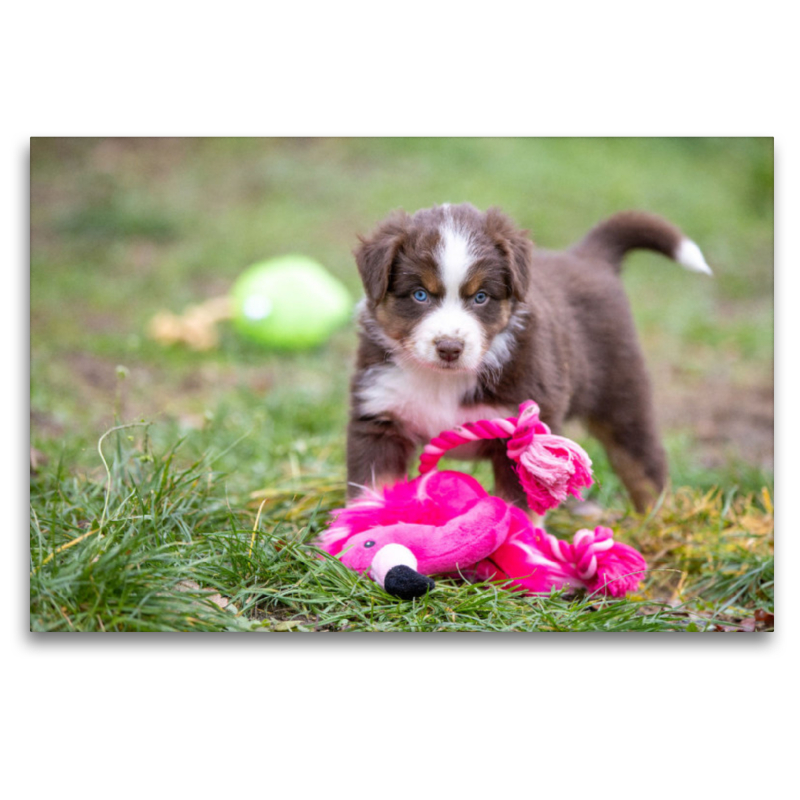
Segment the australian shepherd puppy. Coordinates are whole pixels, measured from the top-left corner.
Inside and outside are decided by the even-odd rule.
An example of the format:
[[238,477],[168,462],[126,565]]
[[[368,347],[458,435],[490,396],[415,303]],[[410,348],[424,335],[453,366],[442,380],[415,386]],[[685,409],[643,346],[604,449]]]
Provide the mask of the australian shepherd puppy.
[[[592,229],[581,241],[561,253],[535,248],[528,235],[497,209],[481,212],[468,203],[392,214],[369,236],[361,239],[355,255],[366,295],[359,308],[360,340],[352,385],[347,450],[349,496],[406,477],[414,450],[447,428],[484,418],[515,416],[520,402],[533,398],[541,408],[541,418],[557,434],[569,417],[581,418],[603,446],[638,510],[646,509],[666,486],[667,464],[654,419],[650,384],[620,277],[621,262],[628,249],[643,248],[658,251],[692,270],[711,274],[699,248],[670,223],[654,215],[632,211],[619,213]],[[485,441],[462,455],[489,459],[493,463],[496,495],[527,509],[525,497],[502,441]]]

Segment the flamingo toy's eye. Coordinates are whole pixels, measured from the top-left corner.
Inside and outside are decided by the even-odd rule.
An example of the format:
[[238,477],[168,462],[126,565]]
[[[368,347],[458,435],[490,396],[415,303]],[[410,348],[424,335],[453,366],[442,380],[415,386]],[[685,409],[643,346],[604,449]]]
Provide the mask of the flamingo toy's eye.
[[367,548],[373,547],[376,543],[376,542],[371,540],[364,543],[364,547]]

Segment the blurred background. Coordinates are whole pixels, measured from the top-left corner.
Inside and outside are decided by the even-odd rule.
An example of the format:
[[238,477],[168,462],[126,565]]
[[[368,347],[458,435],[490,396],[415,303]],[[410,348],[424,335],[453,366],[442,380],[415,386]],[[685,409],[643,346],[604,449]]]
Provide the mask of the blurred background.
[[[92,474],[99,469],[96,439],[115,422],[151,421],[148,436],[167,445],[185,436],[181,453],[189,459],[211,451],[243,490],[311,478],[343,482],[348,383],[356,339],[352,323],[314,351],[291,354],[273,352],[242,340],[224,323],[218,347],[200,353],[180,344],[166,346],[148,336],[148,323],[160,311],[181,312],[189,305],[227,294],[238,275],[253,262],[287,253],[302,253],[318,260],[347,286],[355,301],[362,294],[352,255],[358,233],[366,233],[393,208],[413,210],[437,203],[469,201],[481,209],[499,205],[543,247],[562,249],[603,218],[626,207],[665,215],[701,246],[715,278],[689,273],[655,253],[632,253],[623,275],[655,386],[657,411],[670,455],[673,482],[704,486],[732,483],[755,490],[771,480],[773,468],[773,142],[771,138],[490,139],[33,139],[31,143],[31,266],[30,270],[31,444],[36,458]],[[619,490],[600,465],[606,492]],[[589,442],[591,456],[601,463],[603,455]],[[585,442],[579,429],[568,432]]]

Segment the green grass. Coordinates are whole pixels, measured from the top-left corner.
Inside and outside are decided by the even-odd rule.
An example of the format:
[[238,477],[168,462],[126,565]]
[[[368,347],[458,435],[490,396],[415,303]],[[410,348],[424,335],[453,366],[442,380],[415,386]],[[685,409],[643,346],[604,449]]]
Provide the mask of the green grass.
[[[389,596],[380,587],[318,551],[313,544],[331,509],[343,503],[342,481],[307,477],[278,481],[243,504],[230,497],[219,463],[237,450],[210,452],[182,467],[183,443],[162,452],[155,447],[145,425],[113,430],[103,441],[105,479],[74,476],[63,462],[39,480],[32,515],[31,560],[31,626],[33,630],[195,631],[367,631],[661,631],[743,626],[758,610],[774,616],[773,569],[770,551],[771,513],[767,499],[712,492],[702,497],[691,489],[677,496],[651,520],[628,515],[617,525],[621,536],[646,552],[651,570],[640,593],[623,601],[594,597],[567,598],[555,591],[548,597],[523,597],[493,585],[474,585],[451,579],[439,579],[436,590],[421,600],[403,602]],[[549,527],[558,534],[569,534],[575,527],[567,514],[556,511]],[[311,440],[302,454],[312,459],[324,443]]]
[[[31,628],[35,630],[727,630],[771,628],[774,619],[772,493],[772,141],[763,139],[235,140],[33,140],[31,158],[31,442],[41,463],[31,477]],[[402,603],[313,549],[312,541],[344,498],[344,431],[355,331],[347,326],[318,351],[293,355],[266,352],[241,341],[225,327],[219,348],[203,353],[156,344],[145,333],[151,316],[225,293],[244,266],[270,255],[299,251],[319,259],[357,295],[360,288],[350,252],[356,239],[394,206],[411,209],[446,200],[504,207],[545,247],[564,247],[607,213],[635,206],[666,215],[700,243],[715,272],[714,280],[688,274],[653,254],[633,254],[624,276],[649,364],[671,464],[671,487],[655,515],[636,516],[598,445],[571,428],[595,461],[596,483],[589,494],[604,507],[602,521],[645,554],[651,569],[639,593],[619,602],[580,597],[527,598],[496,588],[440,579],[434,592],[422,600]],[[555,535],[568,536],[586,523],[559,509],[547,521]],[[487,466],[458,463],[492,488]]]

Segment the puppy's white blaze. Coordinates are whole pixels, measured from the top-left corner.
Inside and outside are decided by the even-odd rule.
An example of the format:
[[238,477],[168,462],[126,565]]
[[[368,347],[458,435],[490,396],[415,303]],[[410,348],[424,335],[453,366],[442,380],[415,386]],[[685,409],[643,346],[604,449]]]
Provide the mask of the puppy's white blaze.
[[673,258],[680,264],[689,270],[709,275],[713,274],[703,255],[698,245],[693,241],[685,237],[679,245]]
[[437,252],[437,257],[444,286],[446,298],[458,298],[460,288],[475,258],[469,234],[457,229],[452,223],[446,223],[440,230],[441,240]]

